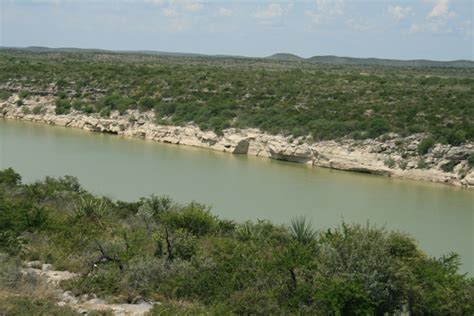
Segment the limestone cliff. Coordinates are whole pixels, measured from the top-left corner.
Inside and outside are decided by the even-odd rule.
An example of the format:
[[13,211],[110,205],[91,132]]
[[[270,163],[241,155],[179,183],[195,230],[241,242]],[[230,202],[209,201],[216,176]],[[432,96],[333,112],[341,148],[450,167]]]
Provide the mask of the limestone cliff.
[[[133,137],[139,137],[167,143],[199,147],[235,154],[245,154],[330,168],[444,183],[474,188],[474,170],[469,165],[467,159],[474,150],[474,144],[470,143],[459,146],[437,144],[423,156],[418,155],[417,148],[424,135],[420,134],[404,138],[400,137],[396,134],[390,134],[375,140],[357,140],[346,139],[335,141],[310,142],[304,137],[295,138],[268,134],[255,129],[226,129],[221,137],[210,131],[203,131],[194,125],[182,126],[171,126],[157,125],[153,112],[139,112],[131,109],[122,115],[114,111],[109,118],[103,118],[96,114],[86,114],[73,110],[69,114],[59,115],[55,114],[54,98],[48,95],[36,96],[24,101],[22,106],[16,106],[18,96],[14,95],[0,105],[0,117],[45,123],[55,125],[79,128],[92,131],[111,133]],[[449,162],[453,168],[444,168]]]

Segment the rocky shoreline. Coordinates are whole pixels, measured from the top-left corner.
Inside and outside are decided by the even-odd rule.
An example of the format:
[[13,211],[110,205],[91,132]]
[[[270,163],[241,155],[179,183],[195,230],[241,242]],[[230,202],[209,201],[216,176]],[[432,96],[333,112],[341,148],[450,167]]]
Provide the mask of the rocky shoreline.
[[198,147],[235,154],[243,154],[307,164],[321,167],[442,183],[470,188],[474,188],[474,169],[468,164],[468,158],[474,151],[474,143],[469,143],[458,146],[436,144],[424,155],[418,155],[418,144],[426,137],[422,133],[403,138],[393,133],[371,140],[356,140],[346,139],[338,141],[324,141],[311,143],[304,137],[295,138],[264,133],[256,129],[226,129],[221,136],[211,131],[202,131],[194,125],[182,126],[173,126],[157,125],[153,111],[140,113],[136,110],[129,110],[122,115],[116,111],[108,118],[103,118],[96,114],[85,114],[72,109],[68,114],[56,115],[53,95],[39,95],[23,100],[21,106],[17,105],[18,95],[14,95],[0,104],[0,117],[78,128],[91,131],[117,134],[132,137],[138,137],[168,143]]

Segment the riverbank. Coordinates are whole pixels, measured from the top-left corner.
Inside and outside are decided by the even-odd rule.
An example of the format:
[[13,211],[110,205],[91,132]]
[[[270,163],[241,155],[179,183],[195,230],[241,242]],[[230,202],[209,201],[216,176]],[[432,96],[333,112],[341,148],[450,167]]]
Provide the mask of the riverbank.
[[329,168],[442,183],[474,188],[474,170],[470,167],[467,159],[474,150],[474,144],[470,143],[459,146],[436,144],[423,155],[418,154],[418,144],[426,137],[422,133],[403,138],[395,134],[389,134],[374,140],[355,140],[327,141],[311,143],[304,137],[295,138],[263,133],[256,129],[248,129],[242,130],[228,129],[220,136],[211,131],[201,131],[197,126],[171,126],[157,125],[153,111],[143,112],[128,110],[122,115],[115,110],[108,119],[95,114],[86,114],[73,110],[67,114],[59,115],[55,114],[55,97],[51,95],[33,96],[24,100],[22,106],[17,105],[18,95],[14,95],[0,105],[0,117],[78,128],[91,131],[117,134],[132,137],[138,137],[168,143],[191,146],[235,154],[244,154]]

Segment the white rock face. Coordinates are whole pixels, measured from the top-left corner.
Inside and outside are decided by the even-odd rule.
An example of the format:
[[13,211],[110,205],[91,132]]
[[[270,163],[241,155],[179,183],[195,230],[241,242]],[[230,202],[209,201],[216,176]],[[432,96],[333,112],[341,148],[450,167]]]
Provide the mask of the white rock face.
[[[418,134],[403,138],[395,134],[389,134],[385,140],[370,140],[358,141],[347,139],[339,141],[324,141],[313,143],[306,142],[304,137],[294,139],[280,135],[271,135],[255,129],[238,130],[233,128],[224,130],[222,137],[211,131],[202,131],[195,125],[179,126],[156,125],[153,111],[141,113],[136,110],[129,110],[124,116],[115,110],[109,118],[103,118],[96,114],[86,114],[73,110],[67,115],[55,115],[54,96],[38,96],[24,101],[25,105],[19,108],[15,103],[17,96],[12,96],[10,99],[0,104],[0,117],[24,120],[68,127],[73,127],[96,132],[110,133],[132,137],[138,137],[166,143],[198,147],[235,154],[244,154],[337,169],[444,183],[474,188],[474,172],[467,162],[468,157],[474,150],[474,143],[457,146],[437,144],[423,157],[418,156],[417,147],[424,135]],[[441,167],[452,159],[459,162],[451,172],[444,172]],[[41,112],[35,114],[34,107],[42,106]],[[407,144],[401,147],[396,144]]]

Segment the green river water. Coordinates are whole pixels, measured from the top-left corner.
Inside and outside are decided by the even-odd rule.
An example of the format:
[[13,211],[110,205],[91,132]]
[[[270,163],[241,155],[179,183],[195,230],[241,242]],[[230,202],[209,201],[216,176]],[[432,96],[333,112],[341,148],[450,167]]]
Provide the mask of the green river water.
[[248,219],[268,219],[276,223],[289,223],[291,218],[300,215],[308,217],[318,229],[333,227],[343,222],[369,223],[409,233],[416,239],[421,247],[431,255],[437,256],[453,251],[461,254],[463,271],[474,275],[474,191],[443,185],[332,170],[260,158],[234,155],[192,148],[79,130],[18,121],[0,120],[0,168],[12,167],[22,174],[25,182],[38,180],[48,175],[54,176],[71,175],[77,176],[86,189],[115,199],[132,200],[151,194],[166,195],[183,202],[194,200],[212,205],[213,213],[223,217],[240,221]]

